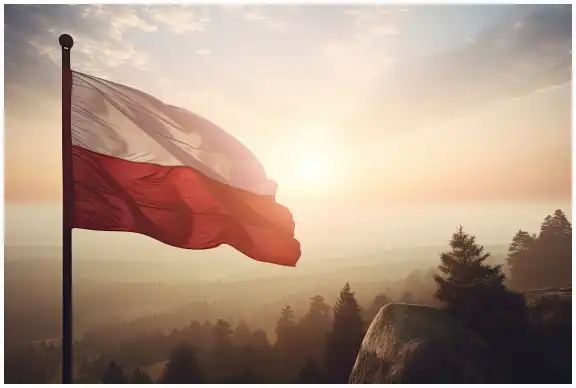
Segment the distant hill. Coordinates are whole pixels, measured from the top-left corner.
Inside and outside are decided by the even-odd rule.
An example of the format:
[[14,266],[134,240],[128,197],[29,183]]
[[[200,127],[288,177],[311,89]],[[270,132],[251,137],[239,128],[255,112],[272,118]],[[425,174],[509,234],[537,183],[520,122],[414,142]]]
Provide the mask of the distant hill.
[[[226,311],[230,317],[256,315],[266,322],[273,322],[277,311],[287,304],[291,304],[299,315],[308,308],[309,298],[317,293],[323,295],[328,303],[333,303],[339,290],[346,281],[350,282],[361,304],[367,306],[378,292],[401,292],[406,275],[417,269],[427,270],[438,265],[438,255],[445,247],[418,247],[411,249],[388,251],[355,257],[303,259],[296,268],[287,268],[246,259],[236,260],[221,258],[180,260],[145,257],[129,260],[107,258],[102,260],[90,259],[75,259],[74,267],[75,330],[78,335],[95,324],[115,318],[132,319],[156,312],[164,312],[195,302],[206,302],[216,305],[216,311]],[[7,341],[26,341],[57,337],[60,329],[61,288],[61,272],[60,249],[52,247],[35,248],[5,247],[5,321]],[[495,262],[503,262],[504,245],[486,248],[494,253]]]

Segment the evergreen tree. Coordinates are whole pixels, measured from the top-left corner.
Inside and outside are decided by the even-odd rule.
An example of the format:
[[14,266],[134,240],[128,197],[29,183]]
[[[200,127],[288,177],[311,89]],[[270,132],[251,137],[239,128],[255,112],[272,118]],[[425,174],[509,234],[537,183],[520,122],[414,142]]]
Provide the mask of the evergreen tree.
[[572,234],[571,225],[563,211],[557,209],[552,216],[547,216],[542,225],[538,239],[539,273],[539,277],[540,281],[536,288],[553,287],[566,287],[571,286],[572,278]]
[[255,348],[270,348],[271,346],[266,334],[266,332],[262,330],[257,330],[253,333],[251,343],[249,344]]
[[327,378],[333,383],[347,383],[349,375],[353,367],[365,333],[364,324],[360,315],[360,308],[348,283],[342,289],[334,308],[332,329],[327,338],[326,357]]
[[480,328],[487,327],[483,324],[494,320],[494,314],[508,315],[506,311],[502,311],[496,308],[499,301],[503,303],[512,300],[517,295],[508,291],[503,284],[505,278],[500,265],[492,266],[484,263],[491,254],[484,251],[484,247],[476,243],[476,237],[465,233],[460,226],[450,242],[451,250],[440,254],[441,263],[439,268],[443,275],[434,275],[438,288],[435,295],[444,305],[445,309],[470,326]]
[[281,310],[279,318],[277,320],[276,330],[277,338],[274,348],[277,356],[278,366],[278,376],[281,381],[291,381],[295,376],[300,368],[303,361],[301,358],[301,340],[298,329],[295,323],[295,313],[289,305]]
[[102,378],[102,383],[107,384],[124,384],[128,383],[128,379],[124,372],[123,368],[117,364],[113,361],[111,361],[108,366]]
[[527,231],[519,230],[513,238],[512,242],[508,250],[509,254],[509,259],[513,259],[517,256],[532,249],[536,241],[536,235],[530,235]]
[[302,344],[301,352],[303,356],[309,357],[316,363],[314,365],[323,364],[324,360],[324,351],[326,344],[326,336],[330,328],[330,315],[329,317],[330,308],[325,302],[323,296],[316,295],[310,299],[310,306],[308,311],[305,316],[301,319],[298,325],[300,330]]
[[211,349],[213,346],[213,326],[211,322],[209,321],[205,321],[201,328],[200,332],[201,336],[201,340],[200,347],[206,349]]
[[314,295],[310,300],[310,307],[306,317],[314,319],[317,317],[325,318],[329,316],[330,311],[330,307],[325,303],[324,298],[320,295]]
[[541,226],[538,238],[534,235],[530,236],[526,231],[519,231],[514,237],[509,249],[508,260],[510,271],[510,282],[513,287],[523,291],[541,288],[566,287],[571,286],[572,278],[572,260],[571,225],[562,210],[556,210],[553,215],[546,216]]
[[522,284],[528,282],[537,275],[537,271],[534,267],[535,261],[535,255],[536,235],[530,235],[527,231],[519,230],[513,238],[512,242],[508,250],[507,262],[508,262],[510,274],[510,283],[517,288],[522,288]]
[[460,226],[450,242],[451,250],[440,254],[441,263],[439,268],[443,275],[434,275],[438,288],[435,295],[442,302],[444,310],[451,314],[462,323],[479,334],[492,345],[502,357],[501,362],[506,365],[507,372],[513,372],[517,366],[509,352],[519,350],[518,346],[525,340],[524,333],[524,322],[526,310],[525,302],[522,295],[507,290],[504,285],[505,277],[501,270],[501,266],[491,266],[484,263],[490,254],[484,251],[483,246],[477,244],[475,236],[465,233]]
[[554,220],[554,224],[558,227],[557,228],[558,233],[562,235],[571,237],[572,231],[572,226],[570,222],[568,220],[564,212],[560,209],[556,209],[553,216]]
[[229,349],[232,345],[232,334],[233,334],[231,326],[228,322],[220,318],[212,329],[213,341],[213,346],[216,350],[223,351]]
[[133,372],[133,373],[130,379],[130,383],[133,384],[151,384],[153,383],[151,379],[148,374],[144,371],[142,371],[138,366]]
[[241,320],[234,331],[233,338],[232,340],[235,346],[245,346],[249,344],[252,338],[252,334],[248,325],[244,320]]
[[238,362],[239,360],[235,359],[233,352],[232,335],[233,333],[231,325],[226,321],[222,319],[218,319],[212,330],[213,344],[212,350],[209,354],[208,373],[213,380],[219,382],[224,382],[238,373]]
[[319,384],[323,383],[323,377],[316,363],[312,358],[308,358],[306,363],[303,368],[299,372],[295,382],[297,384]]
[[256,384],[260,383],[258,378],[252,369],[253,368],[246,368],[242,373],[229,379],[224,383],[229,384]]
[[404,282],[404,293],[409,293],[413,294],[417,292],[422,286],[423,280],[425,276],[425,271],[421,269],[417,269],[408,274]]
[[253,372],[257,372],[257,380],[264,382],[274,382],[278,381],[275,374],[276,372],[276,356],[273,348],[267,338],[266,333],[262,330],[255,330],[252,336],[252,339],[249,346],[243,349],[250,355],[242,355],[242,357],[249,359]]
[[276,332],[279,338],[283,333],[290,330],[294,325],[294,313],[290,305],[289,305],[281,309],[280,315],[277,321]]
[[194,347],[183,342],[174,349],[165,367],[162,375],[160,379],[160,383],[165,384],[200,384],[205,382],[204,374],[200,366],[196,351]]
[[544,239],[562,236],[571,236],[571,224],[568,220],[565,214],[561,209],[556,209],[553,215],[548,215],[545,219],[541,226],[539,238]]
[[368,309],[366,309],[363,315],[365,321],[367,327],[376,316],[382,307],[392,302],[392,299],[385,294],[377,294],[374,298]]

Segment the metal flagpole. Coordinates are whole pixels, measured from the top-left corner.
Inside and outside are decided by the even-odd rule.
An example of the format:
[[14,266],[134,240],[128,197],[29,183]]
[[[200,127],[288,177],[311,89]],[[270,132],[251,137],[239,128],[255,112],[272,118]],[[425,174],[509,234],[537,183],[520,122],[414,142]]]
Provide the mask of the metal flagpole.
[[73,381],[73,317],[72,294],[72,234],[74,205],[73,192],[72,148],[71,113],[72,78],[70,54],[74,42],[70,35],[64,34],[59,37],[62,53],[62,156],[63,208],[63,225],[62,230],[63,234],[62,261],[62,382],[70,385]]

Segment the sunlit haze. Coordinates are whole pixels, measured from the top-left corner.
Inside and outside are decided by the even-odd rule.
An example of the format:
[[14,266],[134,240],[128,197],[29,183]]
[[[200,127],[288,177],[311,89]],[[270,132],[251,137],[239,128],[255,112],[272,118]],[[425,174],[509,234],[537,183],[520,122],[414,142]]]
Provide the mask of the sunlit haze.
[[[424,4],[263,5],[195,4],[4,5],[5,132],[4,367],[6,383],[56,383],[68,378],[75,383],[289,384],[344,383],[564,383],[572,381],[572,72],[572,5]],[[62,227],[62,90],[62,34],[72,35],[71,139],[74,182],[72,253]]]
[[[165,6],[22,6],[6,7],[6,155],[7,245],[59,245],[60,221],[60,114],[59,33],[68,32],[76,38],[71,60],[74,69],[135,87],[174,105],[182,106],[211,120],[242,141],[260,159],[269,177],[279,184],[277,200],[292,210],[296,223],[296,237],[303,242],[303,261],[413,245],[416,233],[419,245],[444,245],[459,223],[476,233],[484,244],[506,244],[520,227],[536,232],[543,218],[558,207],[570,214],[570,152],[571,38],[562,27],[570,20],[570,9],[544,6]],[[155,249],[159,255],[205,257],[215,252],[183,252],[145,237],[121,233],[75,231],[75,251],[110,257],[105,249]],[[243,260],[238,253],[223,247],[228,254]],[[106,247],[99,243],[105,235]]]

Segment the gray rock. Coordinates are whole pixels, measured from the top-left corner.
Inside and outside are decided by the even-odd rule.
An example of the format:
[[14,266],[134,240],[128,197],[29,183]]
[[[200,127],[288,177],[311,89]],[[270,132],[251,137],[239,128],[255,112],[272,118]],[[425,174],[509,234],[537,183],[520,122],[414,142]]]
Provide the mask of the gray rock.
[[400,383],[411,384],[434,383],[492,383],[500,381],[500,375],[489,346],[479,336],[463,327],[442,311],[429,306],[392,303],[382,308],[372,322],[362,344],[354,367],[349,379],[349,383]]

